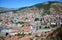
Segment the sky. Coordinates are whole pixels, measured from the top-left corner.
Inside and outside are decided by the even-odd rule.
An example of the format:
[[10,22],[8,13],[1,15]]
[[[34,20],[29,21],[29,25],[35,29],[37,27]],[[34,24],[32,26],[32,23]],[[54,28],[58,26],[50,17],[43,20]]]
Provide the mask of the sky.
[[44,2],[49,1],[62,1],[60,0],[0,0],[0,7],[11,8],[19,8],[27,6],[30,6],[35,4]]

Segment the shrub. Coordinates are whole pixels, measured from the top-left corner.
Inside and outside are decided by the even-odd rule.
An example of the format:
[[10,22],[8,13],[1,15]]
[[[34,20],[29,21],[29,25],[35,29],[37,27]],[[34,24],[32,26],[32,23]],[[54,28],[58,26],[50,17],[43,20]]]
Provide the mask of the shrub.
[[20,34],[19,32],[17,35],[17,36],[22,37],[26,36],[25,35],[24,33]]
[[19,22],[17,23],[24,24],[24,22],[23,22]]
[[35,21],[39,21],[39,18],[35,18]]
[[52,28],[56,27],[56,25],[51,25]]
[[39,29],[41,29],[41,26],[39,26]]
[[27,34],[30,35],[31,35],[31,33]]

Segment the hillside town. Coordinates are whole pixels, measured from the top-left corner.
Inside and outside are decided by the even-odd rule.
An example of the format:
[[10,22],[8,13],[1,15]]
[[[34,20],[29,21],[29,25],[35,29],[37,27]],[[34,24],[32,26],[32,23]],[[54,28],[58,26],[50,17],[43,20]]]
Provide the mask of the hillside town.
[[[29,1],[23,0],[25,1],[21,0],[0,0],[0,40],[62,40],[62,1],[60,0],[61,1],[57,0],[58,1],[52,0],[47,1],[49,0],[39,0],[41,1],[37,0],[27,0]],[[45,2],[46,1],[48,2]]]
[[[46,14],[47,15],[41,15],[37,12],[30,10],[29,12],[25,11],[27,12],[23,12],[23,13],[18,11],[17,13],[13,13],[12,11],[4,13],[0,13],[0,36],[5,37],[3,39],[6,40],[38,40],[45,39],[58,28],[62,26],[62,13],[59,13],[59,16],[56,12],[56,14],[52,13],[50,15]],[[38,37],[39,37],[39,38],[38,39]],[[40,39],[40,37],[41,37],[41,38]],[[2,39],[1,39],[1,40],[2,40]]]

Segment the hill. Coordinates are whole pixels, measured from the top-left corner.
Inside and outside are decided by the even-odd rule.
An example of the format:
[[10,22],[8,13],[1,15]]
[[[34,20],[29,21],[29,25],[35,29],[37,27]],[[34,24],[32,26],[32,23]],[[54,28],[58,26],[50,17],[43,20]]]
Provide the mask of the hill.
[[12,10],[16,10],[13,8],[8,8],[0,7],[0,13],[7,12]]
[[23,7],[16,10],[9,8],[11,9],[0,7],[0,14],[2,12],[6,12],[11,11],[15,13],[19,13],[17,12],[24,13],[37,13],[41,15],[44,15],[49,14],[47,15],[51,14],[55,15],[59,14],[57,15],[62,15],[62,2],[54,1],[49,1],[47,2],[39,3],[31,6]]
[[27,7],[20,8],[17,10],[13,12],[15,12],[19,11],[20,12],[30,12],[31,9],[32,11],[33,12],[38,12],[38,13],[43,15],[48,14],[61,14],[62,12],[62,2],[54,1],[49,1],[47,2],[40,3]]

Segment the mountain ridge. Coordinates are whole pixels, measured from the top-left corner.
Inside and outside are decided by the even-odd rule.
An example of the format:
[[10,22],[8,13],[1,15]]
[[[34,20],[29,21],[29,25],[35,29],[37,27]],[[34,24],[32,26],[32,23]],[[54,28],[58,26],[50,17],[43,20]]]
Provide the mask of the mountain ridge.
[[38,10],[39,12],[40,14],[43,9],[43,12],[42,14],[44,15],[47,14],[50,14],[54,12],[56,14],[57,13],[58,15],[58,12],[62,12],[62,5],[61,7],[62,3],[62,2],[54,1],[49,1],[47,2],[39,3],[31,6],[19,8],[20,9],[16,10],[22,12],[20,11],[24,10],[24,12],[29,9],[32,10],[36,10],[34,11]]
[[[50,14],[54,12],[55,14],[60,12],[62,12],[62,6],[61,5],[62,5],[62,2],[59,2],[59,1],[47,1],[48,2],[38,3],[38,4],[35,4],[31,6],[23,7],[16,10],[12,10],[12,12],[17,13],[17,12],[23,13],[23,12],[26,12],[27,11],[27,14],[31,9],[32,11],[35,10],[35,11],[38,11],[38,13],[40,13],[40,14],[45,15],[45,14]],[[42,12],[42,11],[44,11]],[[27,10],[28,10],[28,11]]]

